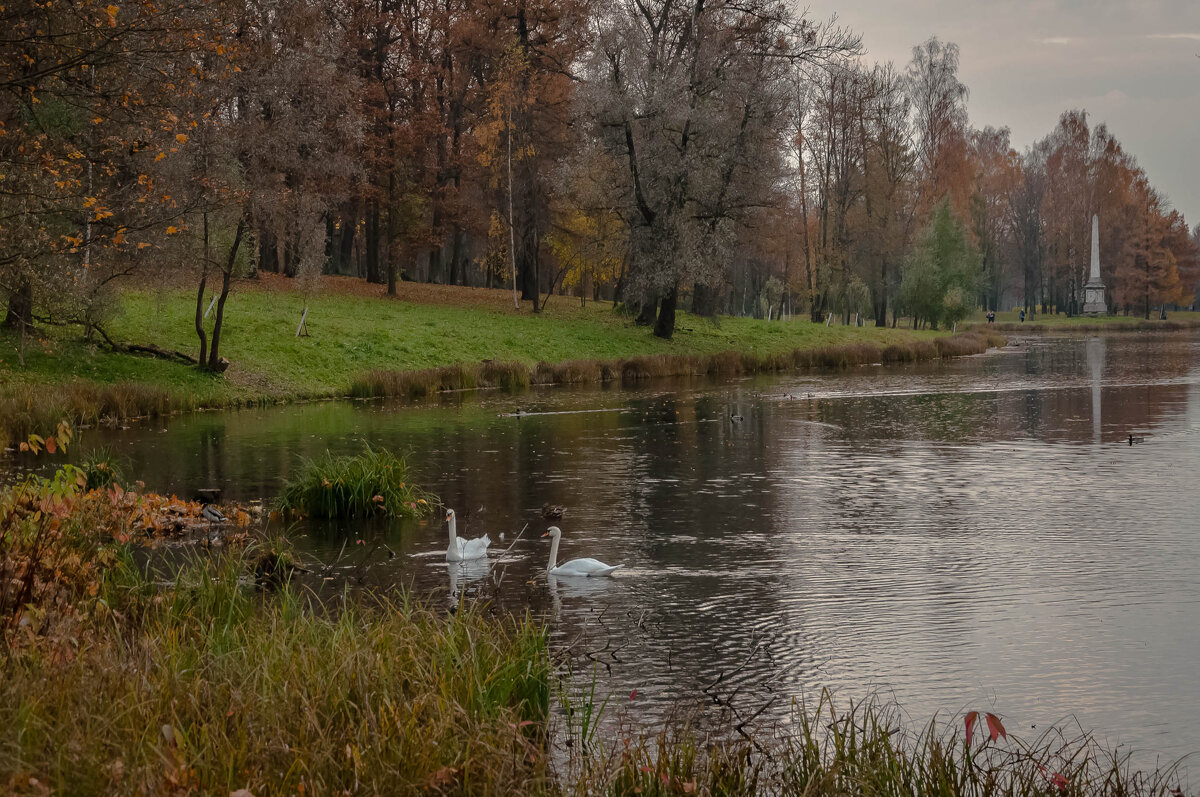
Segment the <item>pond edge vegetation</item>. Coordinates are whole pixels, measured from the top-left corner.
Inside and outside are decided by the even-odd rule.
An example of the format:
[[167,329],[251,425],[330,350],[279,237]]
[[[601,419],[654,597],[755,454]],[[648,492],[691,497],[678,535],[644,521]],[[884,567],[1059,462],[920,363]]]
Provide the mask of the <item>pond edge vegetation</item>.
[[282,512],[328,519],[361,518],[377,516],[417,518],[429,513],[438,503],[438,499],[412,482],[409,466],[404,458],[384,449],[373,449],[368,444],[360,454],[335,457],[329,450],[321,458],[304,460],[297,474],[285,484],[276,504]]
[[990,348],[1006,346],[1006,337],[984,330],[974,330],[947,337],[890,344],[863,342],[762,354],[732,350],[710,354],[649,354],[609,360],[585,359],[530,365],[520,362],[487,361],[476,365],[461,364],[420,370],[371,370],[354,381],[350,393],[355,398],[405,398],[416,401],[443,392],[484,388],[497,388],[513,392],[535,386],[621,383],[626,385],[656,378],[699,376],[721,378],[812,369],[836,370],[865,365],[907,363],[981,354]]
[[552,655],[542,619],[498,615],[484,603],[460,602],[454,612],[423,606],[406,593],[340,592],[320,600],[299,568],[269,583],[253,577],[262,558],[290,555],[262,533],[219,548],[197,544],[181,556],[147,561],[133,552],[171,529],[126,535],[144,526],[150,505],[169,511],[174,499],[135,495],[114,485],[90,490],[82,473],[67,465],[49,480],[34,476],[0,491],[0,569],[22,583],[36,571],[35,587],[2,601],[0,663],[0,789],[7,793],[296,793],[610,795],[1138,795],[1176,797],[1183,793],[1177,764],[1139,772],[1126,751],[1106,748],[1084,732],[1055,729],[1028,743],[1008,734],[998,716],[975,712],[914,728],[897,706],[870,700],[846,703],[823,691],[815,702],[794,701],[788,729],[739,720],[703,727],[683,717],[639,726],[636,703],[598,695],[594,679],[576,678],[566,657]]
[[990,330],[970,330],[951,336],[889,344],[862,342],[762,354],[732,350],[709,354],[647,354],[615,359],[587,359],[531,364],[514,360],[489,360],[417,370],[371,370],[354,379],[344,392],[277,396],[200,398],[190,392],[133,381],[104,384],[80,379],[57,385],[15,385],[0,390],[0,446],[52,428],[63,419],[77,427],[147,418],[159,418],[185,412],[344,398],[404,398],[415,401],[450,391],[497,389],[516,394],[533,386],[592,384],[635,384],[646,379],[688,376],[730,377],[808,369],[840,369],[874,364],[905,363],[984,353],[988,348],[1006,346],[1005,337]]

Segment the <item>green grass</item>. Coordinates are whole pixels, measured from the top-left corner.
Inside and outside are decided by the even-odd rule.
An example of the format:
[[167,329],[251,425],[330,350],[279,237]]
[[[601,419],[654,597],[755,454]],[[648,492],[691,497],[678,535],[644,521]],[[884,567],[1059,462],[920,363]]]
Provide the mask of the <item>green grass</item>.
[[995,324],[987,325],[984,312],[975,312],[968,322],[971,326],[983,324],[1001,332],[1020,331],[1033,333],[1047,331],[1156,331],[1170,331],[1200,328],[1200,312],[1190,311],[1169,311],[1166,320],[1160,320],[1154,312],[1148,321],[1137,313],[1130,315],[1078,316],[1069,317],[1064,314],[1045,314],[1027,315],[1026,320],[1021,322],[1017,311],[996,312]]
[[[665,342],[602,302],[581,307],[575,299],[554,296],[543,314],[513,310],[502,291],[444,287],[431,291],[410,288],[424,304],[350,292],[362,283],[332,281],[330,291],[307,296],[278,279],[240,284],[227,305],[221,352],[233,363],[223,377],[207,374],[181,363],[110,351],[81,341],[74,328],[48,328],[27,342],[24,367],[17,363],[17,341],[13,333],[0,333],[0,437],[12,441],[51,427],[63,418],[84,424],[208,408],[325,397],[392,395],[420,398],[441,390],[486,387],[520,390],[532,383],[569,383],[698,373],[725,374],[922,359],[945,334],[900,329],[814,324],[802,317],[784,322],[727,317],[714,321],[681,313],[675,338]],[[126,291],[107,331],[116,340],[188,352],[196,350],[193,295],[186,290]],[[309,337],[295,337],[296,326],[307,303]]]
[[[328,294],[309,299],[308,337],[295,338],[295,328],[306,301],[302,294],[247,290],[235,294],[228,305],[223,351],[234,364],[233,373],[244,370],[270,382],[274,389],[305,395],[343,394],[352,379],[370,369],[410,371],[488,360],[515,360],[529,365],[578,359],[617,359],[634,355],[664,353],[709,354],[729,349],[764,354],[800,348],[864,341],[887,343],[912,340],[912,332],[891,329],[827,327],[803,319],[780,323],[741,318],[721,318],[719,323],[683,314],[674,341],[662,341],[603,303],[580,308],[575,301],[560,297],[542,315],[479,304],[451,306]],[[151,338],[167,348],[194,347],[189,296],[181,295],[161,304],[142,292],[125,296],[125,310],[112,331],[123,339]],[[472,289],[460,289],[468,303]]]
[[279,509],[320,518],[343,518],[376,516],[405,517],[420,517],[431,511],[437,499],[411,482],[411,475],[404,459],[384,450],[375,450],[367,447],[361,454],[335,457],[327,451],[323,457],[305,461],[296,476],[286,483],[278,500]]
[[[370,369],[415,370],[487,360],[516,360],[529,365],[583,358],[610,359],[657,353],[709,354],[729,349],[760,354],[854,342],[890,343],[912,340],[914,333],[904,330],[826,326],[799,319],[782,323],[740,318],[722,318],[717,322],[682,314],[675,340],[665,342],[602,303],[580,308],[575,300],[556,296],[541,316],[476,301],[475,293],[492,294],[462,288],[463,305],[419,304],[381,298],[331,294],[306,297],[300,292],[275,292],[245,287],[230,295],[221,352],[233,362],[226,380],[203,375],[181,364],[107,352],[72,341],[70,334],[50,330],[46,350],[39,344],[29,345],[27,369],[17,367],[14,336],[0,336],[0,371],[12,381],[45,384],[81,378],[108,384],[125,380],[144,381],[193,393],[202,404],[217,399],[343,395],[354,377]],[[120,312],[108,328],[113,338],[194,353],[193,298],[189,292],[175,291],[160,295],[131,290],[123,295]],[[296,326],[307,301],[309,337],[295,337]]]

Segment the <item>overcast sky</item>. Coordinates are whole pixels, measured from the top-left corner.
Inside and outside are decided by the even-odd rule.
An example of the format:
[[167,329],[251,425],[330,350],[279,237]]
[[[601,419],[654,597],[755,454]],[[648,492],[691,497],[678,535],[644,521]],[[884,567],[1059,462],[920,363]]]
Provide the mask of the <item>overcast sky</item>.
[[1200,0],[814,0],[808,9],[815,20],[837,14],[839,21],[862,35],[868,61],[893,61],[902,69],[910,59],[912,46],[932,36],[957,43],[961,50],[960,77],[970,90],[969,111],[973,126],[1009,126],[1013,144],[1019,151],[1051,131],[1063,109],[1086,108],[1093,123],[1103,121],[1146,171],[1151,181],[1185,215],[1191,228],[1200,222]]

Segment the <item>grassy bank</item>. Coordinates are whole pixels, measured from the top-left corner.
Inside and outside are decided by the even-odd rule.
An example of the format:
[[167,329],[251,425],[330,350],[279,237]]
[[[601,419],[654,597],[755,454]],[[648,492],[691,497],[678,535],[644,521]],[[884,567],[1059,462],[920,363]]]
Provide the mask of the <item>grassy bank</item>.
[[[198,546],[178,564],[144,570],[134,547],[174,532],[147,522],[170,514],[173,499],[86,488],[79,474],[66,468],[51,480],[30,479],[0,492],[0,728],[0,791],[16,794],[249,794],[812,795],[1177,795],[1174,769],[1137,773],[1125,758],[1085,737],[1052,732],[1027,745],[980,714],[968,739],[961,717],[912,732],[897,709],[875,704],[837,705],[826,695],[814,705],[798,704],[787,734],[741,726],[700,732],[679,721],[650,736],[633,726],[606,738],[582,726],[581,716],[597,717],[601,695],[567,703],[569,675],[553,666],[544,629],[537,620],[505,618],[468,605],[453,614],[424,608],[402,595],[348,594],[320,604],[299,580],[264,588],[251,579],[263,559],[287,555],[253,537],[215,549]],[[18,595],[12,589],[32,567],[37,588]],[[555,693],[563,694],[564,718],[551,709]]]
[[[660,340],[606,303],[581,306],[576,298],[552,297],[542,314],[513,310],[507,291],[403,284],[399,298],[385,297],[380,288],[345,278],[325,278],[313,291],[298,291],[290,280],[266,276],[240,284],[227,305],[221,352],[233,363],[223,376],[206,375],[182,363],[110,351],[106,347],[82,342],[75,328],[46,328],[26,343],[23,366],[18,363],[18,340],[9,332],[0,335],[0,436],[13,441],[66,417],[83,424],[215,407],[350,395],[425,395],[435,390],[494,386],[514,390],[532,383],[590,382],[697,373],[747,373],[809,366],[840,367],[867,362],[915,360],[946,353],[943,334],[912,330],[813,324],[805,318],[768,322],[746,318],[705,319],[682,314],[673,341]],[[127,290],[106,329],[115,340],[188,352],[195,350],[194,299],[190,289]],[[309,336],[295,336],[305,306]]]
[[1053,332],[1142,332],[1149,331],[1168,332],[1200,329],[1200,312],[1190,311],[1171,311],[1166,320],[1157,318],[1156,313],[1148,320],[1136,315],[1077,316],[1069,317],[1064,314],[1045,314],[1031,315],[1021,322],[1018,312],[997,312],[995,323],[988,325],[982,312],[975,313],[967,326],[976,329],[984,327],[999,334],[1014,333],[1035,334]]

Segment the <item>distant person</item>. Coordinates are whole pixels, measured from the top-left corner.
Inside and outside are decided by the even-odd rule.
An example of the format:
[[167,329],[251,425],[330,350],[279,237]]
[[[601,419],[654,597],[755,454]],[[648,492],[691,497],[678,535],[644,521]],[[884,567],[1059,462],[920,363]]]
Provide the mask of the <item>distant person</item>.
[[1019,312],[1019,318],[1020,322],[1024,323],[1026,313],[1024,308],[1021,308]]
[[989,310],[986,315],[987,323],[992,324],[995,322],[995,313],[993,310]]

